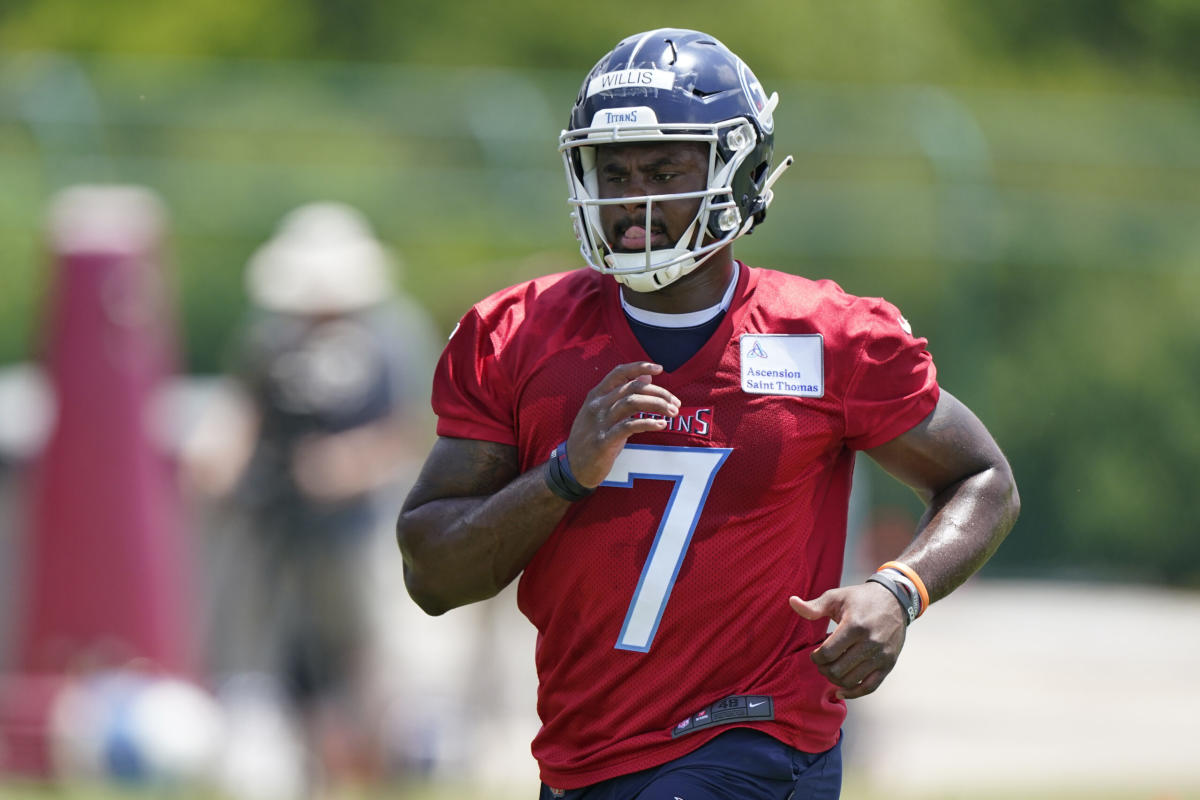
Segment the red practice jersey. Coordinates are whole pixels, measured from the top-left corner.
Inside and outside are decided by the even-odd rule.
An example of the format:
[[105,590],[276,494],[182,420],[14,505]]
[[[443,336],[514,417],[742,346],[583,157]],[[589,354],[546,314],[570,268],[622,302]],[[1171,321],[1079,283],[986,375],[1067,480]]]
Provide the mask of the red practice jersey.
[[[525,569],[519,582],[518,605],[537,628],[540,732],[532,743],[544,783],[570,789],[667,762],[696,748],[732,725],[756,728],[806,752],[821,752],[836,743],[846,710],[808,656],[825,635],[826,621],[808,622],[788,608],[789,595],[812,598],[840,583],[854,452],[883,444],[913,427],[933,410],[939,393],[931,357],[894,305],[846,294],[836,284],[742,266],[730,309],[706,345],[678,369],[653,378],[681,399],[682,410],[664,431],[632,437],[605,482],[593,495],[574,504]],[[514,445],[523,471],[539,466],[566,437],[586,394],[618,364],[649,359],[626,322],[616,281],[588,269],[536,279],[500,292],[474,306],[453,333],[436,371],[433,398],[440,435]]]

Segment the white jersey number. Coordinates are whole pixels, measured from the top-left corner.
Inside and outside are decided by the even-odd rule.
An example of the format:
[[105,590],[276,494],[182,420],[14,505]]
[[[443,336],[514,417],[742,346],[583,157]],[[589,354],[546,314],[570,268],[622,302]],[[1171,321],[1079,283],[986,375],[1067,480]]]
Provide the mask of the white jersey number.
[[674,486],[634,593],[616,645],[617,649],[647,652],[650,648],[714,478],[731,450],[717,448],[657,446],[627,444],[617,458],[602,486],[631,488],[636,479],[672,480]]

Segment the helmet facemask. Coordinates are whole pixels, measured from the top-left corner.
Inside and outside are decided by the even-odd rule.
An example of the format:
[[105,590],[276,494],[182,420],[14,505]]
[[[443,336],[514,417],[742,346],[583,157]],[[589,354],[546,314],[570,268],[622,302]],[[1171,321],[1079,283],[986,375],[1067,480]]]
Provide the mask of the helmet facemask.
[[[741,117],[712,124],[658,124],[651,108],[609,109],[602,117],[622,122],[565,131],[559,139],[570,190],[571,213],[582,254],[588,265],[637,291],[656,291],[691,272],[722,248],[750,230],[762,213],[744,214],[736,198],[733,183],[744,163],[762,144],[755,126]],[[596,168],[596,148],[605,145],[638,143],[697,142],[707,145],[707,185],[703,190],[665,194],[600,198]],[[601,207],[609,205],[645,205],[644,227],[649,233],[656,203],[700,200],[695,216],[672,246],[654,248],[648,234],[644,251],[620,253],[606,235],[599,215]],[[750,187],[756,197],[766,187],[762,179],[766,166],[765,162],[753,171],[760,186]]]

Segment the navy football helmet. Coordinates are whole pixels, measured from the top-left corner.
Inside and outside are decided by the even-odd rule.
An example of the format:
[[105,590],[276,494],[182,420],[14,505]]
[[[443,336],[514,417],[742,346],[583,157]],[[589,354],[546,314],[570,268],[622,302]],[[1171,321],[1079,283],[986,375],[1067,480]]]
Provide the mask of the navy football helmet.
[[[660,29],[627,37],[597,63],[584,82],[571,113],[569,127],[560,135],[559,146],[565,165],[576,234],[587,265],[639,291],[656,291],[695,269],[711,255],[762,222],[772,199],[771,186],[792,161],[790,155],[774,172],[769,173],[773,144],[773,114],[779,95],[768,96],[747,65],[714,37],[690,29]],[[707,189],[697,192],[600,199],[596,171],[596,147],[604,144],[667,141],[707,143],[709,148]],[[647,231],[654,202],[701,198],[697,216],[673,247],[652,250],[648,236],[645,252],[616,253],[601,228],[599,206],[634,203],[645,205]]]

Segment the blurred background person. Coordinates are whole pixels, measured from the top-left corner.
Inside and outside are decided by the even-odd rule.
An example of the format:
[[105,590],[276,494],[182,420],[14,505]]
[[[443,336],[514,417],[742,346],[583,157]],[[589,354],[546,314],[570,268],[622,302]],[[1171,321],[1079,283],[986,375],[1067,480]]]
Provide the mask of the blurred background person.
[[253,310],[236,342],[230,378],[189,442],[188,480],[202,495],[217,501],[211,523],[221,528],[214,555],[210,642],[214,676],[237,677],[225,687],[263,687],[267,675],[296,719],[307,754],[308,783],[315,788],[373,779],[385,765],[382,670],[377,623],[381,578],[372,565],[375,542],[390,538],[389,515],[414,459],[422,457],[430,437],[426,399],[435,350],[432,325],[424,311],[394,287],[397,260],[375,237],[365,217],[348,205],[315,202],[286,214],[275,235],[250,258],[244,279]]

